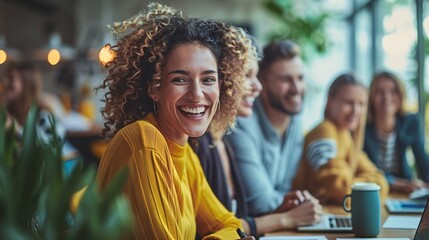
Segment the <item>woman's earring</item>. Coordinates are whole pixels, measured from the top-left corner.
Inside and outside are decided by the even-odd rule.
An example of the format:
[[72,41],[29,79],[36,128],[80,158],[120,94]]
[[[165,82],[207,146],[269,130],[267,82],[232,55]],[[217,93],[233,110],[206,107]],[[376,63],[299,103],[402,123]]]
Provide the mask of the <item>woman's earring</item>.
[[219,111],[220,113],[221,108],[220,104],[221,106],[220,101],[219,99],[218,104],[217,111]]
[[153,101],[153,107],[154,113],[157,117],[157,112],[156,105],[155,101]]

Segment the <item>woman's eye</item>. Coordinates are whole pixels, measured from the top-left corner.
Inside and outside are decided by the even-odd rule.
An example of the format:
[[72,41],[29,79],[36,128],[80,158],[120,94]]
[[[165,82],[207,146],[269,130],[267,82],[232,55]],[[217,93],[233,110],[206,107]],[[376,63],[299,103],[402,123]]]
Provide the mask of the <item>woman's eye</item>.
[[171,81],[175,83],[185,83],[186,81],[186,79],[179,77],[175,77],[177,78],[173,78]]
[[204,78],[203,81],[204,83],[209,84],[213,84],[217,82],[217,79],[213,77],[206,77],[208,78]]

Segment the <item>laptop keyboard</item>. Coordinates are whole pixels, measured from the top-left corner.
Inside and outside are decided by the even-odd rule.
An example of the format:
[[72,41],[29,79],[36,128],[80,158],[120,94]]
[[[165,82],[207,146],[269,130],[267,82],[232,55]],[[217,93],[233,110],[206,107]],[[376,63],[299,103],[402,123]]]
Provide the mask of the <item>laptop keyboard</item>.
[[335,216],[333,217],[329,217],[329,223],[331,228],[351,228],[352,226],[352,222],[350,217],[346,216],[342,217],[343,216]]

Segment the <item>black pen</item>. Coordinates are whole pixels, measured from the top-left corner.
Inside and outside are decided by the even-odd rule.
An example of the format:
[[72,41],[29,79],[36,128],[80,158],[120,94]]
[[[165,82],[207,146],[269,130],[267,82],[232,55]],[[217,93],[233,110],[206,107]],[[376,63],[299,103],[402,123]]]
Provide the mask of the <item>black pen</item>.
[[239,228],[237,228],[236,231],[240,238],[242,239],[247,237],[247,235]]

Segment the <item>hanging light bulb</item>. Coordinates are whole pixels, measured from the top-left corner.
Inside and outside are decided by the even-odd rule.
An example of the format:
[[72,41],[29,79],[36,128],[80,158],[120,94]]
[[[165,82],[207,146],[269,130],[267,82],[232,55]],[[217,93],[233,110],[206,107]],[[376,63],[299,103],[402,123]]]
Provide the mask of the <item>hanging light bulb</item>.
[[49,64],[54,65],[58,64],[61,58],[61,55],[58,49],[61,45],[62,43],[60,34],[57,32],[56,32],[52,34],[49,40],[49,45],[51,48],[48,53],[47,58]]
[[7,58],[7,54],[4,50],[0,49],[0,64],[4,64],[2,63],[6,62]]
[[6,44],[5,45],[5,40],[1,35],[0,38],[0,64],[2,64],[6,62],[7,58],[7,54],[4,47]]
[[99,60],[100,62],[104,67],[108,65],[108,63],[112,62],[115,56],[115,52],[112,49],[110,44],[107,44],[102,47],[99,53]]
[[[114,51],[109,43],[113,43],[114,41],[111,34],[108,33],[103,31],[102,34],[103,40],[102,38],[103,43],[108,43],[104,45],[99,52],[99,60],[103,67],[107,67],[109,63],[111,63],[115,57],[116,56],[116,52]],[[101,20],[103,25],[110,22],[113,18],[113,0],[105,0],[104,2],[103,0],[101,7],[103,11],[102,12]]]
[[55,49],[51,49],[48,54],[47,58],[48,62],[52,65],[57,65],[61,58],[61,54],[60,53],[57,49],[53,48]]
[[1,64],[5,63],[8,59],[19,59],[20,57],[20,52],[15,49],[7,46],[5,37],[0,33],[0,64]]
[[[3,34],[0,33],[0,64],[2,64],[6,62],[7,58],[7,54],[5,50],[1,48],[4,48],[6,44],[5,43],[5,39],[3,38]],[[1,8],[3,11],[2,10],[2,15],[0,19],[0,28],[3,29],[5,25],[4,22],[5,17],[4,16],[5,12],[4,9],[5,7],[3,1],[1,4]]]
[[75,57],[76,53],[75,49],[62,43],[61,36],[59,32],[55,32],[50,35],[48,42],[45,46],[34,51],[34,58],[38,60],[42,60],[46,61],[51,65],[57,65],[60,61],[73,59]]

